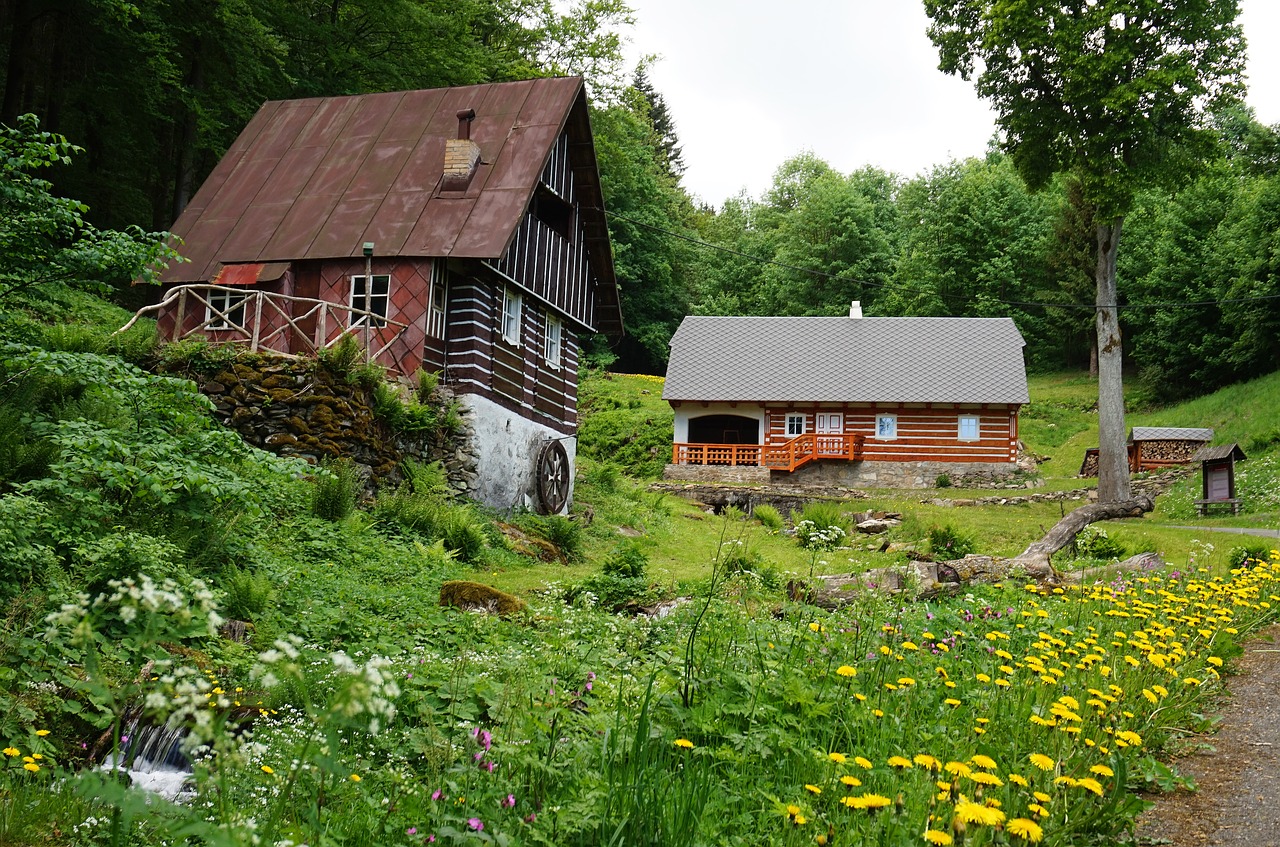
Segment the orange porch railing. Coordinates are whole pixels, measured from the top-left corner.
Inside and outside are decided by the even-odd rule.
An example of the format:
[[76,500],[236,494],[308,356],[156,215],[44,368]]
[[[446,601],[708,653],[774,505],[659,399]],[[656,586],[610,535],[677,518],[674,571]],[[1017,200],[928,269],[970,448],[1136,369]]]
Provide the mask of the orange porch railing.
[[781,445],[746,445],[673,443],[672,464],[736,466],[761,466],[790,472],[815,459],[841,459],[852,461],[861,459],[864,436],[852,434],[816,434],[810,433],[791,440]]

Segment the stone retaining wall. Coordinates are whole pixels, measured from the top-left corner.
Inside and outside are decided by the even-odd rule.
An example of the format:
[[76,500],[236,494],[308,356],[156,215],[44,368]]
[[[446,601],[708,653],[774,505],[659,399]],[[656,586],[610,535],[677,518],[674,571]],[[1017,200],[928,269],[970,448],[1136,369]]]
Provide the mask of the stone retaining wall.
[[[470,495],[476,484],[473,424],[465,410],[460,410],[461,426],[454,432],[408,435],[396,433],[374,414],[373,391],[313,361],[260,356],[245,356],[211,373],[195,374],[182,370],[181,375],[194,378],[200,390],[214,402],[216,416],[250,444],[279,455],[298,457],[315,464],[327,458],[347,457],[359,468],[369,492],[401,480],[400,465],[406,457],[425,462],[442,461],[451,486],[460,494]],[[439,388],[432,399],[443,408],[452,403],[452,393]]]

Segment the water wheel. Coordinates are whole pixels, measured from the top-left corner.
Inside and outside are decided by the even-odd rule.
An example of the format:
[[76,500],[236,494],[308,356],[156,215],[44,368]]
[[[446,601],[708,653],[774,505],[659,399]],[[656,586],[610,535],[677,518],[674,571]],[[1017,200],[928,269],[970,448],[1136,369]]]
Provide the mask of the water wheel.
[[544,443],[539,453],[535,467],[538,504],[543,514],[556,514],[562,511],[568,501],[570,488],[570,465],[567,453],[561,441],[551,440]]

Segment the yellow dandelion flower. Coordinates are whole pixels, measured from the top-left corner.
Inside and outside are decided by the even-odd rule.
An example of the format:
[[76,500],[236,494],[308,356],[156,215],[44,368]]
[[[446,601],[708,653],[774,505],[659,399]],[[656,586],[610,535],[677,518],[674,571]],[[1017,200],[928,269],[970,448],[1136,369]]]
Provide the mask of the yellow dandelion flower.
[[911,641],[907,641],[902,644],[903,649],[908,650],[919,650],[918,645]]
[[820,624],[816,622],[811,622],[808,626],[809,629],[814,632],[819,632],[822,628]]
[[827,757],[829,760],[837,764],[842,764],[846,762],[846,757],[844,754],[837,752],[830,752]]
[[862,784],[860,780],[850,775],[845,775],[840,777],[840,782],[850,788],[860,787]]
[[956,761],[949,761],[944,766],[944,770],[956,777],[969,777],[972,773],[972,769],[966,764]]
[[836,671],[837,675],[848,678],[856,676],[857,672],[856,668],[848,665],[839,666]]
[[871,769],[873,766],[872,762],[861,756],[854,757],[854,763],[865,769]]
[[673,742],[675,746],[686,749],[692,749],[696,746],[690,740],[683,738],[678,738]]
[[1103,796],[1103,789],[1101,784],[1095,779],[1091,777],[1086,777],[1077,781],[1076,785],[1094,793],[1099,796]]
[[1211,656],[1206,659],[1207,662],[1215,667],[1223,667],[1223,660],[1219,657],[1215,656]]
[[956,707],[962,704],[959,699],[952,698],[948,698],[943,702],[949,706]]
[[23,765],[24,769],[33,773],[39,772],[40,766],[33,762],[29,762]]
[[269,775],[274,774],[274,770],[270,766],[265,765],[261,766],[261,771]]
[[975,676],[977,680],[984,683],[988,683],[991,681],[991,677],[984,673],[979,673]]
[[1033,843],[1041,842],[1043,835],[1043,830],[1036,822],[1026,818],[1016,818],[1009,821],[1006,825],[1006,830],[1009,834]]
[[902,686],[911,686],[916,684],[916,679],[909,677],[902,677],[897,680],[898,684]]
[[1116,733],[1115,737],[1117,741],[1133,746],[1142,746],[1142,739],[1139,734],[1130,730],[1127,730]]
[[928,770],[940,770],[941,766],[941,762],[935,758],[927,754],[919,754],[912,758],[914,763]]
[[1006,820],[1003,811],[985,805],[965,800],[956,803],[955,810],[955,818],[967,824],[976,824],[990,826],[995,826]]
[[362,777],[357,774],[351,774],[349,778],[351,782],[362,782]]
[[908,769],[913,767],[912,762],[908,759],[902,756],[895,755],[888,758],[887,764],[892,767],[904,769]]
[[786,808],[787,814],[789,818],[794,818],[800,814],[802,810],[799,806],[790,803]]
[[985,772],[976,772],[969,777],[973,782],[994,787],[1000,787],[1005,784],[997,775]]
[[1100,765],[1095,765],[1090,768],[1090,772],[1105,777],[1110,777],[1114,776],[1113,770],[1107,766],[1099,764]]
[[1029,761],[1035,766],[1043,771],[1052,771],[1056,766],[1056,762],[1049,756],[1039,753],[1033,753],[1028,756]]
[[1054,778],[1054,784],[1065,785],[1069,787],[1075,787],[1079,785],[1078,781],[1074,778],[1066,775],[1062,775]]
[[1036,791],[1032,793],[1034,798],[1041,803],[1048,803],[1051,799],[1050,795],[1041,791]]
[[1024,788],[1029,786],[1029,783],[1027,779],[1021,775],[1016,773],[1012,773],[1008,775],[1009,781]]
[[860,702],[864,702],[868,699],[865,695],[859,692],[854,694],[855,699],[856,699]]
[[1037,803],[1028,804],[1028,810],[1043,818],[1048,817],[1049,813],[1045,807]]
[[810,784],[806,784],[804,787],[805,789],[815,795],[819,795],[822,793],[822,789],[816,785]]
[[48,736],[51,731],[46,729],[39,729],[41,730],[36,730],[35,734],[40,737]]
[[930,844],[940,847],[948,847],[953,844],[953,837],[948,833],[943,831],[932,829],[928,829],[923,833],[924,840]]
[[883,717],[885,713],[880,709],[874,709],[873,712],[874,716],[878,718]]
[[3,752],[5,756],[11,757],[15,757],[19,756],[21,751],[18,749],[11,746],[4,748]]
[[971,757],[970,764],[988,770],[996,770],[998,767],[997,763],[990,757],[982,754],[978,754]]

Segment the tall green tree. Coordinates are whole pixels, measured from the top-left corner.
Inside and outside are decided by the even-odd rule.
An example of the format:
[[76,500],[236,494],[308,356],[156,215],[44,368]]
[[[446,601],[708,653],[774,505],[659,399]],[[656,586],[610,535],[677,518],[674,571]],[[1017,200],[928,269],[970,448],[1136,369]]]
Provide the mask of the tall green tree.
[[1080,179],[1084,198],[1095,207],[1096,269],[1096,326],[1099,354],[1099,496],[1102,502],[1129,499],[1130,488],[1125,441],[1122,343],[1117,311],[1116,260],[1124,218],[1139,187],[1178,180],[1215,146],[1206,111],[1239,97],[1244,60],[1244,40],[1238,22],[1237,0],[924,0],[931,23],[929,34],[940,53],[940,69],[974,81],[979,94],[994,104],[1005,147],[1031,188],[1043,187],[1058,172],[1071,171]]

